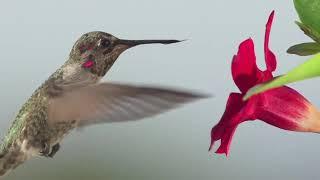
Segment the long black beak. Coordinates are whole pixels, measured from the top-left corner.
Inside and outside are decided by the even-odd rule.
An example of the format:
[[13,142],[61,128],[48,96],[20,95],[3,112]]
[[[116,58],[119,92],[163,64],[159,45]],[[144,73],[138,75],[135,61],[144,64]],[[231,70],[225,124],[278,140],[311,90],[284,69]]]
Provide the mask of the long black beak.
[[143,44],[157,44],[155,43],[162,44],[168,44],[182,42],[179,40],[129,40],[119,39],[118,44],[126,45],[130,47],[131,47]]

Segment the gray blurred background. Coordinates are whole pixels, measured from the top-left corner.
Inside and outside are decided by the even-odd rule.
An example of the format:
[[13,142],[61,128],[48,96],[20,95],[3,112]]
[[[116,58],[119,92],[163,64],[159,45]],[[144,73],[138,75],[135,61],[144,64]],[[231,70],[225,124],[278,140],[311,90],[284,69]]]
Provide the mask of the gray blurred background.
[[[229,92],[238,91],[232,80],[230,70],[231,59],[241,41],[249,37],[254,38],[259,65],[264,69],[263,48],[264,30],[268,15],[274,8],[276,15],[271,36],[271,47],[277,55],[279,64],[277,74],[283,73],[307,59],[285,54],[286,49],[291,45],[309,40],[293,23],[297,18],[292,1],[266,0],[219,1],[215,0],[189,1],[179,0],[100,1],[96,0],[50,1],[13,1],[1,1],[0,8],[0,81],[1,87],[0,100],[0,132],[3,137],[19,108],[37,87],[65,61],[74,42],[85,32],[98,30],[108,32],[118,37],[132,39],[166,38],[189,39],[185,42],[166,46],[160,45],[139,46],[123,53],[104,80],[171,86],[196,90],[214,94],[214,98],[197,102],[159,116],[137,122],[94,126],[73,133],[66,138],[54,159],[36,158],[19,167],[8,176],[7,180],[25,179],[29,180],[80,179],[128,179],[133,180],[190,179],[238,179],[311,179],[319,176],[320,135],[296,133],[281,130],[258,121],[244,123],[239,126],[232,142],[230,156],[216,155],[207,151],[210,139],[210,130],[219,120],[224,110]],[[316,105],[320,106],[318,93],[320,88],[318,79],[292,85]]]

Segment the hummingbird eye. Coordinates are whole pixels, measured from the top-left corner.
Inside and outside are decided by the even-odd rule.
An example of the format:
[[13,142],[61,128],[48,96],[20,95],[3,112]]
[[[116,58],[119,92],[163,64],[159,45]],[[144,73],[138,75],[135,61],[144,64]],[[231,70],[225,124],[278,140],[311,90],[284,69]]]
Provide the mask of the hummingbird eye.
[[110,40],[104,39],[100,39],[99,44],[98,42],[98,46],[105,48],[108,48],[109,47],[111,43]]

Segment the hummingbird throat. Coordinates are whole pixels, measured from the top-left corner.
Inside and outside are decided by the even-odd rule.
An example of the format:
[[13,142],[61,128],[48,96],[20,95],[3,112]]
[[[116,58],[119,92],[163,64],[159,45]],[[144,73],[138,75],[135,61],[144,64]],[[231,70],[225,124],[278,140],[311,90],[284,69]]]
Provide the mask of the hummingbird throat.
[[89,59],[83,63],[82,66],[82,67],[86,68],[90,68],[94,66],[93,65],[96,63],[91,59]]

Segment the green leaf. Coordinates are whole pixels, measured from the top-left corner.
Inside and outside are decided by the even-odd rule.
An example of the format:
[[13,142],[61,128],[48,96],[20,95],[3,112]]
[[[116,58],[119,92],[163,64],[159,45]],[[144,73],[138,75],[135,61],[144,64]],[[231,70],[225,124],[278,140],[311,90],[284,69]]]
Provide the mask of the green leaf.
[[320,33],[320,1],[318,0],[294,0],[294,4],[297,12],[299,16],[302,23],[307,26],[319,33]]
[[285,75],[279,76],[268,82],[254,86],[253,88],[249,89],[243,99],[246,100],[250,98],[252,96],[268,90],[271,89],[283,86],[284,85],[291,83],[308,79],[320,76],[320,54],[317,54],[302,64],[298,66],[290,71]]
[[320,52],[320,44],[313,42],[309,42],[311,43],[303,43],[295,45],[291,47],[287,50],[287,53],[292,54],[294,54],[302,56],[306,56],[313,55]]
[[319,33],[311,28],[297,21],[295,22],[304,33],[316,42],[318,42],[320,45],[320,33]]

